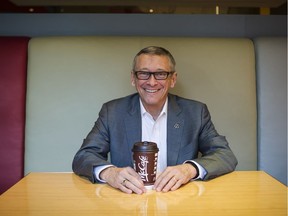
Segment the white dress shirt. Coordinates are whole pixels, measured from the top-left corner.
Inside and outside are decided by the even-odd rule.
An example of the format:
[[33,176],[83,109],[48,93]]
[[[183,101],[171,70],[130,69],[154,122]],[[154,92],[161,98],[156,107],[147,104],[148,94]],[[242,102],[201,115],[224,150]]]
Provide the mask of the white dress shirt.
[[166,101],[163,108],[161,112],[156,120],[153,119],[152,115],[147,112],[144,107],[140,99],[140,104],[142,123],[142,141],[155,142],[157,145],[159,149],[158,156],[157,169],[157,173],[160,173],[164,171],[164,170],[167,166],[167,99]]

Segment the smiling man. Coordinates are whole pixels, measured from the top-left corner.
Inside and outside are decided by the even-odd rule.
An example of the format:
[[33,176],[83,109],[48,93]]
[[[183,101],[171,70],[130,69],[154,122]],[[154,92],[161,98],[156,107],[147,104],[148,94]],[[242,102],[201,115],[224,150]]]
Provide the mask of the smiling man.
[[[212,122],[207,106],[200,102],[170,94],[169,89],[174,87],[177,80],[176,63],[170,52],[162,47],[151,46],[143,49],[135,56],[131,76],[131,84],[136,87],[137,93],[105,103],[101,108],[98,119],[74,158],[72,166],[74,173],[87,178],[92,182],[106,183],[126,193],[144,194],[146,190],[140,177],[134,170],[131,150],[134,143],[141,141],[149,141],[157,143],[159,150],[157,169],[157,178],[153,188],[157,191],[166,192],[176,190],[182,185],[192,180],[208,180],[233,171],[237,164],[237,160],[224,136],[218,134]],[[200,151],[202,157],[197,157]],[[110,152],[110,161],[107,160]]]

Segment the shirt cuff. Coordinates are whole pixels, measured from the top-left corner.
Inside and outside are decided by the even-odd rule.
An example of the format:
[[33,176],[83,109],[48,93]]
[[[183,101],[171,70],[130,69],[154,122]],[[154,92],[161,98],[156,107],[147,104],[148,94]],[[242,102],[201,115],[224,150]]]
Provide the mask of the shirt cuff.
[[192,180],[199,180],[197,179],[203,180],[207,173],[207,171],[198,163],[193,160],[187,160],[183,163],[185,163],[189,162],[195,164],[197,167],[199,172],[197,178],[191,179]]
[[114,165],[101,165],[103,166],[98,166],[94,168],[94,174],[97,180],[103,183],[106,183],[106,181],[102,180],[100,177],[100,173],[105,169],[109,167],[111,167]]

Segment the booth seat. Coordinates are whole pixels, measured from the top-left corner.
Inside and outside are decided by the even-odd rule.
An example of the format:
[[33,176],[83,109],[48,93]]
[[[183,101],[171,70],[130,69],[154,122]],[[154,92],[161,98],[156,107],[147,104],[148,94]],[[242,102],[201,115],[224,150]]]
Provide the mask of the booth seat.
[[264,170],[271,175],[275,177],[284,184],[288,185],[287,178],[287,38],[269,38],[258,38],[254,40],[256,55],[257,98],[258,122],[257,126],[258,132],[258,164],[257,166],[259,170]]
[[212,119],[219,133],[226,136],[239,161],[237,170],[257,170],[257,111],[256,88],[255,53],[253,41],[247,38],[202,38],[168,37],[111,37],[89,36],[63,36],[61,37],[39,37],[31,38],[29,45],[26,112],[25,161],[25,173],[36,171],[71,171],[71,165],[73,157],[96,120],[102,104],[109,100],[134,93],[135,89],[130,83],[130,75],[134,56],[141,48],[151,45],[163,46],[172,52],[177,62],[176,69],[178,73],[177,86],[170,92],[179,95],[206,103],[211,113]]
[[[256,135],[270,136],[260,127],[268,112],[264,108],[259,112],[259,103],[263,104],[263,99],[259,102],[259,97],[264,86],[273,84],[267,84],[263,76],[283,77],[283,71],[286,65],[282,63],[286,52],[282,53],[279,61],[281,66],[271,72],[265,59],[275,59],[273,50],[277,46],[269,39],[227,38],[154,37],[135,37],[65,36],[57,37],[34,37],[29,40],[27,68],[27,87],[26,101],[17,107],[21,108],[18,112],[26,110],[25,132],[25,153],[20,140],[16,146],[22,146],[18,151],[19,157],[18,165],[23,168],[23,153],[24,155],[24,174],[31,172],[70,172],[73,157],[96,120],[102,104],[109,100],[136,92],[130,83],[130,75],[133,57],[141,48],[151,45],[163,46],[172,52],[177,62],[178,81],[171,93],[179,95],[206,103],[211,113],[213,121],[219,133],[225,135],[229,142],[239,161],[237,170],[255,170],[260,169],[266,171],[282,182],[287,184],[287,170],[283,170],[285,159],[279,160],[278,156],[285,157],[285,148],[282,134],[276,137],[271,135],[271,139],[275,140],[272,146],[267,145],[266,138],[262,148],[263,139]],[[3,143],[7,137],[12,137],[20,132],[16,126],[11,132],[0,134],[1,150],[5,149],[7,157],[1,161],[1,170],[3,162],[15,157],[9,155],[11,150]],[[280,38],[273,39],[283,45],[276,49],[286,50],[286,39]],[[8,84],[1,79],[1,83],[12,86],[17,86],[20,78],[15,75],[16,79]],[[283,120],[286,114],[279,110],[275,114]],[[14,107],[7,101],[3,102],[1,94],[1,106]],[[273,148],[277,153],[266,156],[268,149]],[[265,45],[268,41],[272,42],[269,48],[272,52],[268,53]],[[9,108],[5,112],[1,110],[1,117],[7,115]],[[6,62],[14,62],[16,58],[12,56]],[[279,169],[279,163],[282,172],[270,172]],[[5,128],[8,123],[4,121],[1,126]],[[283,82],[278,85],[288,85]],[[273,102],[277,106],[276,98]],[[268,159],[272,163],[265,163]],[[28,41],[26,37],[26,47]]]

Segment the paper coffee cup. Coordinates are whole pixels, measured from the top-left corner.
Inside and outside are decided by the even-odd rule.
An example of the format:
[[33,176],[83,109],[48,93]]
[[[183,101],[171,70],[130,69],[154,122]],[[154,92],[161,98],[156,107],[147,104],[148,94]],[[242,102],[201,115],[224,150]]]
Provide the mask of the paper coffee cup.
[[139,174],[141,178],[144,183],[145,187],[149,188],[155,184],[156,178],[157,169],[158,153],[159,150],[156,143],[152,142],[145,141],[143,142],[139,142],[135,143],[132,150],[133,154],[133,162],[135,171]]

